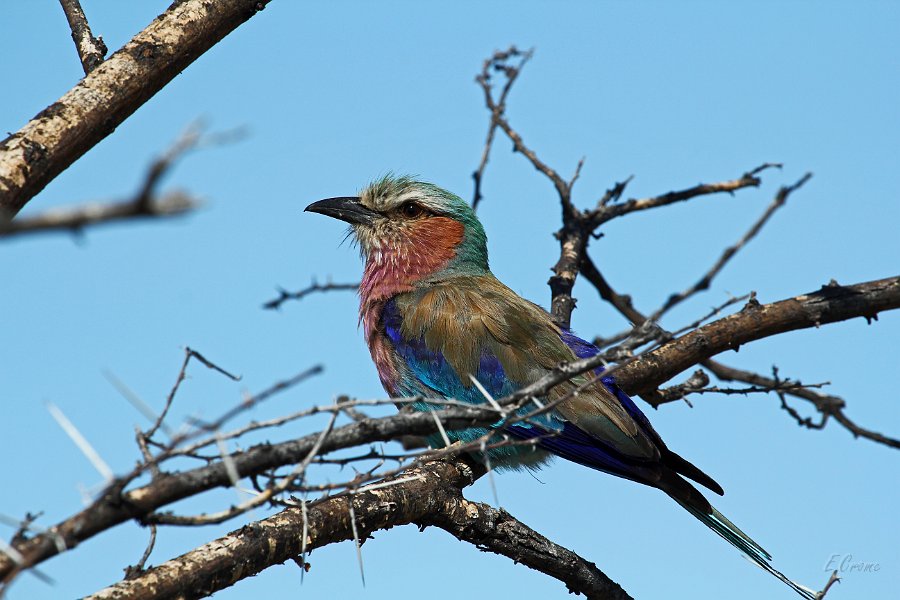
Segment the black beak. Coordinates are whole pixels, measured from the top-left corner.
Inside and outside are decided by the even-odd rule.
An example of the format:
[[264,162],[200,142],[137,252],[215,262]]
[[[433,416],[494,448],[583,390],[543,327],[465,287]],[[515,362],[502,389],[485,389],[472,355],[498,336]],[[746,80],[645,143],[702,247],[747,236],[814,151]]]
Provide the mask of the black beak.
[[318,213],[338,219],[354,225],[360,224],[367,225],[371,225],[380,214],[362,205],[359,197],[336,197],[321,200],[313,203],[306,207],[305,211]]

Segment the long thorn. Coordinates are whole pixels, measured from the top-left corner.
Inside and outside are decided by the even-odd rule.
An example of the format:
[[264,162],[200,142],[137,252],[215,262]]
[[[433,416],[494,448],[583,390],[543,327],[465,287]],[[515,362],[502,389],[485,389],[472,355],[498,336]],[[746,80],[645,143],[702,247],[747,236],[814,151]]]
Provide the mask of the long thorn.
[[351,522],[351,526],[355,543],[358,563],[363,587],[365,587],[365,579],[361,549],[358,532],[355,520],[355,512],[353,506],[353,498],[352,494],[349,498],[349,514]]
[[62,412],[57,406],[48,401],[46,404],[47,408],[51,415],[70,438],[87,458],[108,484],[114,480],[114,474],[112,470],[75,426]]

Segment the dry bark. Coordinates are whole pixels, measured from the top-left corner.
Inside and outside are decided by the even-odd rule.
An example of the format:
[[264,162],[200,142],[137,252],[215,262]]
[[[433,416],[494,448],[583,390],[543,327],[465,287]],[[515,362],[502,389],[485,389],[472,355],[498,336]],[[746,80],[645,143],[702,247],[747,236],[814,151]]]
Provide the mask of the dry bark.
[[273,565],[294,559],[302,569],[305,552],[328,544],[355,539],[364,540],[374,531],[412,523],[441,527],[460,539],[476,544],[479,548],[509,556],[530,567],[564,581],[572,592],[581,593],[592,599],[625,600],[632,598],[593,564],[535,532],[504,511],[464,499],[460,491],[484,473],[483,466],[465,457],[431,462],[403,473],[398,483],[326,499],[309,505],[305,511],[298,507],[289,508],[271,517],[252,523],[132,578],[115,584],[86,598],[90,600],[179,598],[184,600],[205,597]]
[[17,132],[0,142],[0,217],[12,218],[53,179],[104,138],[190,64],[229,33],[265,7],[269,0],[184,0],[175,3],[108,59],[94,69],[57,101],[42,111]]

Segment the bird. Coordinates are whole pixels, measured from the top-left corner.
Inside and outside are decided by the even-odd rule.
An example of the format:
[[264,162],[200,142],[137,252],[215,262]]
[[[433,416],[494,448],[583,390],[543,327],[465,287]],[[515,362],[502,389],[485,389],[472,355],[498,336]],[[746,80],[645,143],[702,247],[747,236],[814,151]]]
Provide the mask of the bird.
[[[559,364],[598,355],[598,348],[554,322],[547,310],[523,298],[496,278],[489,268],[486,233],[473,208],[456,194],[414,177],[388,174],[365,186],[357,195],[328,198],[312,203],[305,210],[345,221],[365,263],[359,289],[359,320],[380,381],[391,398],[417,398],[411,408],[426,412],[443,407],[428,398],[482,404],[508,395],[550,373]],[[538,469],[555,456],[650,487],[658,488],[753,562],[808,600],[816,598],[813,591],[789,579],[771,565],[771,555],[715,508],[690,480],[721,496],[725,491],[714,479],[669,448],[631,398],[600,368],[557,385],[544,397],[518,410],[532,417],[503,426],[503,433],[522,442],[481,448],[483,457],[494,469]],[[490,427],[441,432],[428,438],[432,446],[483,439]]]

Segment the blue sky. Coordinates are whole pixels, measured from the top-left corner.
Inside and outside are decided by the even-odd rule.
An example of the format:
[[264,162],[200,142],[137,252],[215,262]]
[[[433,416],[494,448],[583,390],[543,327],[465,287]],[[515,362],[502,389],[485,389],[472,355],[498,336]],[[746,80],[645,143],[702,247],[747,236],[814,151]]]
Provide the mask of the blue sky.
[[[175,378],[186,344],[245,377],[236,385],[195,367],[172,416],[217,415],[245,390],[257,390],[319,362],[325,374],[256,410],[257,419],[347,395],[383,396],[356,323],[356,299],[350,293],[313,297],[271,313],[260,308],[278,286],[301,288],[313,278],[354,281],[362,268],[340,225],[301,211],[313,199],[350,194],[383,172],[414,173],[469,198],[488,118],[474,76],[487,55],[512,43],[537,51],[509,98],[509,119],[543,159],[567,175],[586,156],[574,201],[588,207],[615,181],[635,175],[627,195],[639,197],[739,175],[765,161],[784,162],[784,170],[765,173],[763,187],[728,197],[711,197],[610,223],[590,252],[612,283],[647,311],[694,281],[766,206],[778,187],[812,170],[815,175],[705,293],[671,313],[666,326],[683,326],[728,296],[755,290],[764,303],[813,290],[833,278],[847,284],[895,275],[900,254],[900,115],[900,8],[894,2],[307,2],[277,0],[200,59],[30,203],[26,212],[131,194],[149,162],[198,117],[215,130],[247,127],[247,140],[191,154],[168,177],[165,188],[185,188],[207,199],[205,209],[182,221],[116,226],[89,231],[81,239],[59,234],[0,242],[0,381],[4,382],[0,412],[0,513],[45,512],[40,523],[48,525],[82,508],[79,486],[96,486],[101,479],[50,417],[44,402],[58,404],[117,472],[127,471],[138,457],[132,427],[145,424],[102,375],[109,370],[157,409]],[[890,597],[900,584],[897,452],[853,437],[832,422],[824,431],[801,431],[772,397],[709,397],[648,412],[669,445],[721,481],[727,493],[716,505],[775,555],[776,566],[803,583],[820,587],[833,554],[880,565],[878,573],[849,573],[828,598]],[[535,478],[519,472],[496,477],[501,505],[523,521],[594,562],[636,598],[789,598],[793,596],[658,492],[558,461]],[[215,597],[252,598],[267,594],[378,598],[513,595],[523,598],[568,598],[562,584],[434,531],[407,527],[379,533],[363,546],[367,586],[360,583],[352,544],[316,550],[302,586],[296,566],[276,567]],[[721,359],[735,365],[814,381],[830,381],[858,424],[900,436],[900,410],[893,378],[900,367],[900,315],[886,313],[871,327],[862,319],[755,343]],[[482,209],[494,272],[517,292],[547,306],[549,267],[556,261],[559,210],[552,187],[500,138],[487,170]],[[4,74],[0,127],[13,132],[76,83],[82,73],[58,3],[6,3],[0,9],[0,66]],[[11,598],[77,597],[114,582],[142,553],[147,533],[128,523],[41,567],[58,582],[52,588],[26,576],[12,589]],[[168,1],[82,1],[96,34],[117,49],[168,5]],[[580,282],[573,327],[585,336],[617,332],[625,323]],[[241,524],[235,521],[218,528],[163,531],[150,563],[157,564]],[[468,497],[494,502],[486,481],[480,481]],[[276,440],[305,432],[298,428],[272,434]],[[233,498],[222,493],[210,499],[224,506]]]

